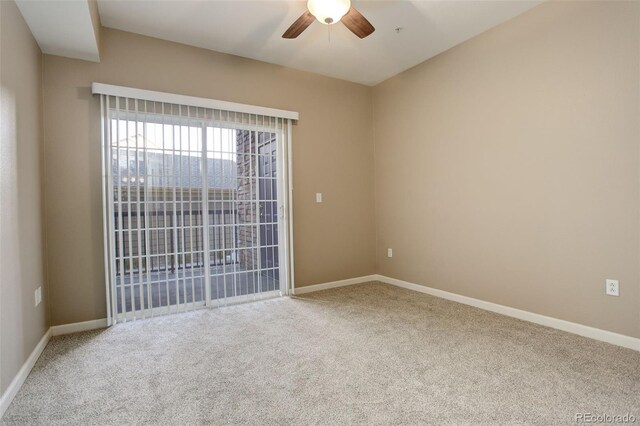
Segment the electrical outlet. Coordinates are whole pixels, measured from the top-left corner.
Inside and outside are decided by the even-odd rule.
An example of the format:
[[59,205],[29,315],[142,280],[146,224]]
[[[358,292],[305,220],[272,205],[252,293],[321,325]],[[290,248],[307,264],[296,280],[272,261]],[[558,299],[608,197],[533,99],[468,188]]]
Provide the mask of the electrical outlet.
[[619,296],[619,282],[618,280],[610,279],[606,279],[606,295],[613,296]]
[[322,203],[322,193],[316,193],[316,203]]
[[392,258],[393,256],[393,252],[392,248],[388,248],[387,251],[387,256],[388,258]]

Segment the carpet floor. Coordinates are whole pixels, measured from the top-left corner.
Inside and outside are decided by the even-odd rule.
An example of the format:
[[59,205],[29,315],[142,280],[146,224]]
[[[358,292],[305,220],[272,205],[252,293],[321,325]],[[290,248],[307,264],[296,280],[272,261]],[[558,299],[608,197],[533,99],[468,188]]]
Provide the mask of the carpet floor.
[[381,283],[368,283],[298,296],[126,323],[104,330],[57,337],[51,340],[2,420],[7,425],[37,424],[84,425],[162,424],[166,425],[239,424],[573,424],[577,413],[616,415],[632,414],[640,420],[640,353]]

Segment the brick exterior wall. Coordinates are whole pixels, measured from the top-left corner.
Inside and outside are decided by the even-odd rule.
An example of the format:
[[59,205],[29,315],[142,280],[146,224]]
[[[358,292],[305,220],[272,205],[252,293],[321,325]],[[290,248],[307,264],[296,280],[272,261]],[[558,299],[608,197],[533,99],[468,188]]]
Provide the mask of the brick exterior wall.
[[[257,223],[258,219],[256,212],[257,188],[252,183],[256,177],[255,156],[249,154],[256,154],[256,148],[255,133],[250,131],[242,130],[236,130],[237,174],[238,181],[237,194],[238,224],[240,225]],[[256,226],[240,226],[238,230],[238,242],[237,246],[240,250],[238,259],[240,269],[253,270],[258,268],[258,250],[247,250],[242,248],[256,246],[258,238]]]

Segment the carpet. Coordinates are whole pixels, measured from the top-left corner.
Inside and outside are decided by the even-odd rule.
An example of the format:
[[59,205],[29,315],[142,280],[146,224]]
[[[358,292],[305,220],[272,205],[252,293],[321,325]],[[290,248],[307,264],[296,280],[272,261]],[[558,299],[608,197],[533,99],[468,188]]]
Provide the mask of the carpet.
[[120,324],[112,328],[52,338],[2,420],[7,425],[92,425],[153,424],[173,425],[228,424],[575,424],[576,414],[620,415],[631,414],[640,422],[640,353],[578,336],[381,283],[374,282],[308,294]]

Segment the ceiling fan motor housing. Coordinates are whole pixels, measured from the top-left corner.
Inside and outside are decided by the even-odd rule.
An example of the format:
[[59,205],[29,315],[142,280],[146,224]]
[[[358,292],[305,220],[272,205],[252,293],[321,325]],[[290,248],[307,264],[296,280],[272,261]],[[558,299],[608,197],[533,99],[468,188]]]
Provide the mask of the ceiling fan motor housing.
[[373,26],[362,14],[352,7],[350,0],[308,0],[308,10],[303,13],[284,33],[282,37],[286,39],[295,39],[316,20],[326,25],[332,25],[338,22],[342,22],[349,30],[361,39],[370,35],[376,30]]
[[324,24],[329,25],[337,23],[349,10],[351,6],[350,0],[308,0],[307,6],[312,15],[319,21]]

